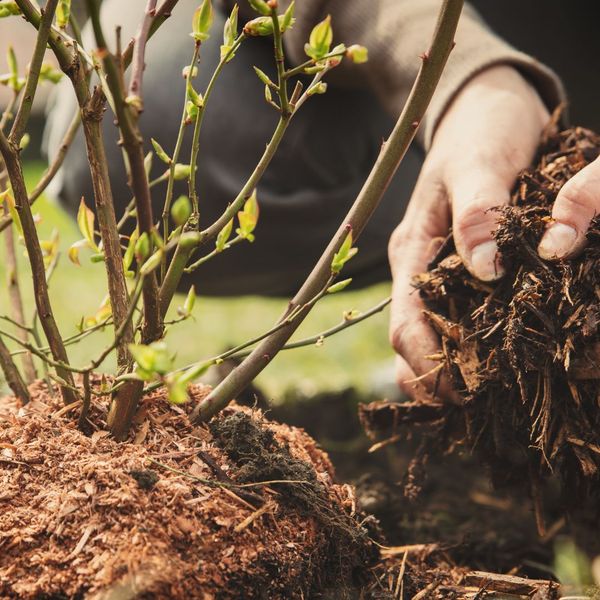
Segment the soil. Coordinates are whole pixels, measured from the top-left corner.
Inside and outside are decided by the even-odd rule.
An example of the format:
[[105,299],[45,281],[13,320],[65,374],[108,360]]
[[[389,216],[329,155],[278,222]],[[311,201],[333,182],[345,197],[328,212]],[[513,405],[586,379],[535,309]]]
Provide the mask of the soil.
[[[333,483],[333,469],[327,455],[300,429],[268,422],[260,411],[234,405],[207,426],[191,426],[184,409],[170,405],[157,393],[144,398],[131,440],[116,444],[104,429],[102,403],[96,399],[90,417],[92,435],[85,435],[76,428],[76,407],[64,409],[39,381],[31,387],[34,400],[24,408],[8,397],[0,402],[0,598],[86,598],[101,600],[130,598],[273,599],[357,597],[358,589],[373,579],[370,569],[379,555],[369,527],[371,520],[358,512],[352,487]],[[207,392],[200,385],[193,390],[197,398]]]
[[509,206],[498,211],[498,229],[495,233],[507,274],[496,284],[481,283],[468,272],[456,252],[451,234],[443,243],[428,272],[419,276],[415,282],[427,306],[429,321],[441,337],[440,368],[460,391],[462,403],[453,406],[421,393],[418,401],[395,405],[375,403],[361,413],[367,428],[381,439],[403,440],[408,432],[420,430],[429,441],[421,445],[422,460],[454,451],[472,451],[488,470],[497,491],[506,491],[514,498],[530,498],[541,538],[550,534],[557,515],[566,515],[580,545],[592,555],[600,553],[600,418],[598,384],[600,377],[600,218],[593,219],[586,248],[574,259],[549,262],[539,259],[536,248],[551,217],[552,204],[563,184],[600,154],[600,137],[591,131],[578,127],[557,133],[547,131],[533,166],[520,175]]
[[[336,471],[355,486],[358,504],[378,518],[387,543],[381,550],[383,560],[375,570],[378,576],[368,587],[369,598],[387,600],[407,599],[430,588],[425,597],[457,600],[479,598],[558,598],[558,587],[547,580],[552,578],[553,546],[558,536],[567,532],[567,524],[558,510],[552,514],[553,521],[545,538],[538,537],[534,518],[529,501],[492,487],[487,470],[466,451],[444,454],[431,452],[424,454],[429,445],[422,442],[427,431],[413,425],[400,440],[390,437],[389,425],[394,421],[388,409],[399,405],[377,402],[354,390],[308,396],[292,393],[268,412],[271,418],[300,426],[321,443],[332,459]],[[375,444],[365,435],[358,417],[358,407],[372,415],[374,406],[384,407],[377,414],[380,422],[387,423],[388,431],[381,431],[384,444]]]

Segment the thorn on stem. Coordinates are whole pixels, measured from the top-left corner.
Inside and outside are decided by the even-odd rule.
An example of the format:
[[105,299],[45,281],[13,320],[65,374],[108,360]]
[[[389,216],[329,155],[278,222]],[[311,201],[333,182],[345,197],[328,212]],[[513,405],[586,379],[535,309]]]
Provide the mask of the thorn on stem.
[[416,121],[413,121],[411,125],[412,125],[413,129],[417,129],[420,123],[420,121],[418,120],[414,120]]
[[419,55],[419,57],[423,62],[427,62],[429,60],[430,56],[429,51],[425,51]]

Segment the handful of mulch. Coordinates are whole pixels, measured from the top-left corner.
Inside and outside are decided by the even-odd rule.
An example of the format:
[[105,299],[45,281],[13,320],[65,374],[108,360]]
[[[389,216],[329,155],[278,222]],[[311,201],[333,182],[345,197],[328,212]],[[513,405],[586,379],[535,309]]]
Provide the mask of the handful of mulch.
[[386,420],[390,423],[390,409],[396,423],[436,422],[438,433],[445,433],[449,445],[461,436],[491,468],[495,483],[521,487],[528,481],[534,500],[541,498],[541,484],[551,473],[559,474],[565,498],[577,504],[579,498],[595,496],[600,487],[600,219],[593,220],[585,250],[572,260],[545,263],[535,251],[551,216],[552,205],[563,184],[600,154],[600,136],[580,127],[545,135],[533,167],[520,174],[509,206],[499,210],[496,238],[507,274],[497,283],[487,284],[475,279],[465,268],[450,236],[426,273],[418,276],[415,283],[426,304],[428,320],[441,337],[442,351],[439,357],[464,402],[460,407],[445,407],[437,400],[363,411],[363,420],[376,429]]

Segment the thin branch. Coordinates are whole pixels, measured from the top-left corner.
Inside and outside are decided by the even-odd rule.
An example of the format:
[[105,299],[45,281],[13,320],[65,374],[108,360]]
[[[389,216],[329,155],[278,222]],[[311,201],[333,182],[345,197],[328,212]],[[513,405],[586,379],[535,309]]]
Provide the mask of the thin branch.
[[148,0],[145,11],[144,17],[134,39],[134,44],[132,60],[132,71],[128,94],[129,98],[136,98],[136,105],[139,112],[143,109],[142,88],[143,75],[145,68],[145,53],[146,45],[151,27],[156,13],[156,8],[157,0]]
[[[4,134],[0,132],[0,152],[5,162],[15,200],[15,207],[20,218],[23,230],[24,239],[31,268],[35,300],[41,323],[52,352],[53,357],[56,362],[68,365],[68,356],[59,330],[55,320],[48,292],[43,254],[41,248],[26,189],[19,153],[19,147],[10,142]],[[66,383],[61,389],[63,400],[66,404],[76,401],[77,397],[70,388],[74,386],[72,375],[68,370],[62,367],[57,367],[57,373]]]
[[[10,306],[12,311],[14,323],[18,325],[19,329],[19,337],[24,341],[28,340],[30,331],[25,325],[25,321],[22,296],[18,276],[18,268],[15,251],[15,247],[14,232],[12,226],[5,231],[6,268],[7,274],[7,284]],[[36,372],[31,353],[27,352],[22,357],[22,363],[24,379],[27,383],[32,383],[36,378]],[[8,213],[6,206],[5,213]]]
[[39,80],[41,68],[44,57],[52,23],[58,2],[58,0],[48,0],[42,10],[42,15],[32,58],[30,62],[29,70],[19,108],[16,116],[8,139],[15,144],[19,143],[27,125],[32,107]]
[[9,386],[17,398],[18,398],[24,403],[29,402],[30,398],[28,390],[26,385],[11,357],[10,352],[3,340],[0,337],[0,366],[3,372]]
[[[61,167],[63,163],[69,148],[81,124],[81,120],[79,111],[76,112],[62,140],[58,151],[52,162],[45,171],[34,188],[29,194],[29,204],[32,205],[43,193],[54,178]],[[9,215],[4,215],[0,220],[0,232],[2,231],[12,223],[12,217]]]
[[351,327],[359,323],[384,310],[391,302],[391,296],[371,308],[352,318],[346,318],[338,324],[313,336],[301,339],[284,345],[281,350],[295,349],[314,345],[325,339],[334,335],[341,331]]
[[[185,128],[187,121],[186,107],[187,99],[187,91],[185,92],[181,119],[175,146],[169,167],[168,174],[167,186],[162,214],[163,232],[163,239],[168,240],[170,235],[169,226],[170,212],[173,196],[175,177],[175,169],[179,159],[184,138]],[[192,59],[187,75],[188,79],[192,77],[193,71],[199,56],[200,45],[195,43]],[[166,273],[166,261],[167,257],[165,253],[161,267],[161,282],[163,281]]]
[[[150,238],[154,224],[150,190],[147,175],[145,170],[142,138],[137,123],[137,110],[135,114],[127,102],[121,68],[117,58],[109,52],[100,22],[99,5],[97,0],[87,0],[90,16],[98,50],[106,75],[108,86],[113,96],[122,145],[127,156],[129,164],[129,183],[135,197],[139,234],[146,233]],[[142,333],[143,343],[149,343],[160,338],[162,334],[162,328],[158,302],[158,286],[155,273],[151,273],[145,278],[143,295],[144,305],[144,321]]]
[[214,238],[236,214],[241,208],[245,201],[250,197],[274,156],[279,146],[290,121],[289,119],[280,119],[271,139],[267,145],[265,150],[255,169],[235,199],[218,219],[206,229],[200,233],[197,245],[184,246],[178,245],[160,290],[160,301],[161,315],[165,315],[186,267],[195,246]]
[[[356,200],[311,273],[299,291],[290,303],[288,311],[305,303],[306,298],[313,297],[330,275],[332,260],[350,231],[356,240],[379,203],[413,138],[432,97],[454,43],[454,37],[464,0],[443,0],[430,49],[423,55],[421,67],[406,103],[389,139],[383,146],[375,164]],[[266,339],[203,400],[198,404],[193,414],[194,420],[206,420],[221,410],[251,382],[270,362],[286,343],[309,311],[304,311],[298,318]]]

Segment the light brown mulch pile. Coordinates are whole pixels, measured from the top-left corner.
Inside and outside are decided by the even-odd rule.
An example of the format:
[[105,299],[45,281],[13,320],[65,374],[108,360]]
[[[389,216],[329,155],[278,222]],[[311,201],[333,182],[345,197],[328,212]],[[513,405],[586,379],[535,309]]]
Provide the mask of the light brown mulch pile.
[[[155,393],[144,400],[137,420],[135,438],[126,443],[115,443],[103,429],[98,410],[91,412],[95,431],[88,437],[75,428],[76,414],[63,409],[40,382],[32,385],[33,403],[22,409],[11,398],[0,400],[0,598],[88,598],[98,600],[133,598],[268,599],[308,598],[318,590],[338,586],[341,599],[378,554],[356,514],[352,488],[334,483],[330,460],[302,430],[268,422],[258,411],[233,406],[209,426],[191,426],[183,409],[172,406]],[[198,385],[193,392],[198,397],[207,391]],[[256,484],[265,480],[279,480],[279,483]]]

